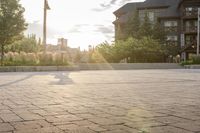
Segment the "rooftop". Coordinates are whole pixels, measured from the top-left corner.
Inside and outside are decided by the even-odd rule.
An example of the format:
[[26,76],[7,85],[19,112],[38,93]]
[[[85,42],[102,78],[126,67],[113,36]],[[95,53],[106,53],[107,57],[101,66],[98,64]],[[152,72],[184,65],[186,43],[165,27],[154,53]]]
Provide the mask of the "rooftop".
[[115,15],[119,17],[120,16],[124,17],[122,18],[127,18],[127,13],[135,10],[136,9],[147,9],[162,8],[166,8],[166,11],[165,12],[160,14],[160,17],[178,17],[180,15],[178,11],[178,7],[180,2],[182,1],[180,0],[147,0],[143,2],[140,2],[128,3],[123,6],[114,12]]

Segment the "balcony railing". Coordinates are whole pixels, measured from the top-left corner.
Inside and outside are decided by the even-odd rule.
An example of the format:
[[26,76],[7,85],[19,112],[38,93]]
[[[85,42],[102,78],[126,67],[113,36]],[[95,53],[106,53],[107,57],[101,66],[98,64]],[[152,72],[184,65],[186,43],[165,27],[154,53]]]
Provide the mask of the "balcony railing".
[[178,31],[178,27],[176,26],[173,26],[169,27],[165,27],[165,31],[168,32],[177,32]]
[[185,32],[188,33],[196,33],[197,31],[197,26],[186,26],[185,28]]
[[192,47],[194,50],[197,45],[197,41],[187,41],[189,42],[186,41],[184,46],[181,46],[181,47],[182,50],[186,50],[187,48]]
[[198,9],[194,8],[194,9],[187,11],[189,10],[186,10],[183,12],[183,16],[186,17],[198,17]]
[[187,46],[192,45],[196,45],[197,43],[197,41],[186,41],[185,44]]

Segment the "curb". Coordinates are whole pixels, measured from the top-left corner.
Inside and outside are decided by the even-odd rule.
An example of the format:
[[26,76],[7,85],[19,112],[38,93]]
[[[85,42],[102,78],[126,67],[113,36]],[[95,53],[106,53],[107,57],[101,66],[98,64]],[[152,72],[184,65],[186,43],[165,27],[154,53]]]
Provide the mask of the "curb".
[[[81,64],[76,64],[72,66],[6,66],[0,67],[0,72],[33,72],[52,71],[71,71],[90,70],[133,70],[152,69],[187,69],[187,66],[180,66],[179,64],[171,63],[132,63],[128,64],[124,63],[109,63],[111,64],[105,63],[99,63],[95,64],[89,63],[79,63]],[[200,66],[199,67],[200,69]]]

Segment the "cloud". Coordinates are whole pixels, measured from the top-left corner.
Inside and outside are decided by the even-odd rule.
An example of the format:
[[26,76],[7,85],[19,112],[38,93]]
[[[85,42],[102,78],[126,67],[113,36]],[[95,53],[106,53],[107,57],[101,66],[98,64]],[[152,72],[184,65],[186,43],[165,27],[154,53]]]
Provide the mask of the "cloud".
[[72,33],[78,33],[82,32],[82,29],[88,27],[92,26],[88,24],[78,24],[76,25],[75,25],[67,32]]
[[106,26],[104,25],[98,24],[94,25],[84,24],[80,24],[76,25],[69,30],[68,33],[79,33],[77,34],[82,33],[80,34],[87,33],[91,33],[95,35],[99,35],[103,36],[108,39],[108,40],[113,39],[114,31],[114,27],[111,25]]
[[110,3],[107,3],[103,2],[105,3],[100,3],[99,7],[100,6],[101,7],[95,8],[94,8],[91,10],[98,12],[106,10],[112,7],[112,5],[115,5],[118,0],[112,0],[110,1],[108,2]]
[[[37,22],[39,21],[36,21],[32,23],[29,23],[26,32],[25,30],[25,34],[34,34],[38,37],[42,37],[43,35],[43,25],[39,23]],[[64,33],[55,30],[49,27],[47,27],[47,38],[53,38],[58,35],[62,35]]]
[[123,5],[129,2],[132,2],[134,0],[122,0],[118,3],[121,5]]
[[101,25],[95,25],[96,29],[95,32],[100,33],[106,38],[108,39],[106,40],[112,41],[114,38],[114,27],[111,25],[107,26]]
[[109,9],[115,5],[121,6],[129,2],[133,2],[133,0],[112,0],[107,3],[103,2],[105,3],[102,3],[98,6],[101,6],[97,8],[93,8],[92,11],[100,12],[105,10]]
[[104,34],[113,34],[114,32],[114,30],[113,26],[109,25],[111,26],[97,25],[96,26],[97,28],[96,32],[100,32]]
[[118,0],[111,0],[108,4],[102,3],[99,5],[103,8],[108,8],[115,4]]

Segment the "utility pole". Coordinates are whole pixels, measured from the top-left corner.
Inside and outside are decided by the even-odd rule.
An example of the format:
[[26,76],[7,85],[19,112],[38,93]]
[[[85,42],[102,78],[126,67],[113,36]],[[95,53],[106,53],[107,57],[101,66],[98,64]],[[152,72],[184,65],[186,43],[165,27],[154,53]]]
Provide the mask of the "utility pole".
[[199,52],[200,44],[200,8],[198,8],[198,21],[197,34],[198,34],[197,37],[197,56],[199,56]]
[[43,40],[44,52],[46,52],[46,35],[47,37],[46,31],[47,27],[46,29],[47,21],[47,10],[50,10],[50,8],[48,4],[47,0],[44,0],[44,14],[43,27]]

